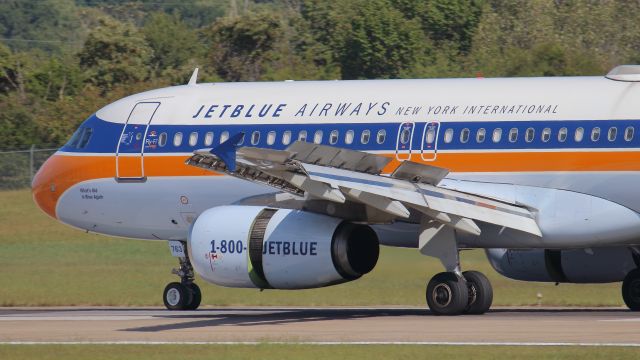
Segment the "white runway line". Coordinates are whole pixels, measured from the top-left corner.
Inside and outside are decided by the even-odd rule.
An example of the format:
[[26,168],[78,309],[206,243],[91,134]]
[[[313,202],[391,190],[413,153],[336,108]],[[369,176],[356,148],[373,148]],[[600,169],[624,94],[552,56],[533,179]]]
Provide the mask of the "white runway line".
[[137,316],[119,316],[114,316],[1,316],[0,321],[116,321],[139,320],[145,320],[156,319],[156,317],[143,315]]
[[291,341],[266,341],[262,342],[254,341],[220,341],[218,342],[204,341],[97,341],[0,341],[0,345],[233,345],[301,345],[324,346],[355,345],[420,345],[443,346],[553,346],[570,347],[577,346],[600,347],[640,347],[640,343],[582,343],[560,342],[440,342],[418,341],[369,341],[337,342],[333,341],[321,342],[313,342],[303,341],[299,342]]

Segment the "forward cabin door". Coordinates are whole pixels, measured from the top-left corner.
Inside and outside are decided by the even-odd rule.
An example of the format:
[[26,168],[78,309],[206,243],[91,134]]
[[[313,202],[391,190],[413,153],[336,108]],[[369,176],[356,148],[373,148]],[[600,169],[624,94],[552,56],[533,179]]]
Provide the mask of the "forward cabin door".
[[116,153],[116,179],[120,181],[145,181],[144,166],[144,145],[149,125],[160,104],[159,102],[140,102],[135,105],[129,116],[121,134]]

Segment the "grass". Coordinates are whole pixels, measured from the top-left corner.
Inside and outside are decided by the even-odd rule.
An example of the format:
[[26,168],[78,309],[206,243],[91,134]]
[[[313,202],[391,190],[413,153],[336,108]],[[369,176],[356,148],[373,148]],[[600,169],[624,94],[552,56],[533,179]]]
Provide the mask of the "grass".
[[[65,226],[46,216],[34,205],[29,190],[0,192],[0,306],[98,305],[162,306],[161,293],[166,283],[178,279],[169,272],[177,263],[171,256],[165,242],[128,240],[90,234]],[[228,289],[198,281],[203,291],[203,304],[212,306],[235,305],[255,305],[343,306],[392,305],[425,306],[424,293],[426,281],[434,274],[441,271],[441,265],[434,259],[422,256],[414,249],[386,248],[382,249],[379,264],[373,272],[354,282],[320,289],[295,291]],[[533,283],[513,281],[502,277],[493,270],[480,250],[462,252],[462,268],[483,271],[490,279],[494,287],[494,305],[534,305],[538,303],[537,294],[542,294],[540,305],[621,306],[620,284],[588,285]],[[64,351],[84,351],[80,348],[71,347]],[[18,348],[25,352],[29,348]],[[360,351],[354,348],[349,351]]]
[[7,360],[18,359],[22,360],[37,359],[90,359],[94,360],[127,359],[209,359],[216,358],[229,360],[236,359],[259,359],[263,360],[274,359],[320,359],[339,358],[344,360],[370,358],[400,359],[449,358],[472,358],[477,360],[502,358],[517,359],[538,359],[542,358],[561,359],[637,359],[640,351],[636,348],[608,347],[559,347],[555,346],[543,347],[515,346],[456,346],[394,345],[332,345],[328,346],[304,345],[280,345],[262,344],[260,345],[156,345],[152,346],[140,345],[0,345],[0,358]]

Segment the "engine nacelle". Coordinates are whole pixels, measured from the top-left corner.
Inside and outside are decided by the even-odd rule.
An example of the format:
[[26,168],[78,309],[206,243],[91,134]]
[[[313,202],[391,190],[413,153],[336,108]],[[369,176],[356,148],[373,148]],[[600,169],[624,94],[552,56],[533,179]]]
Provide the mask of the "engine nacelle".
[[379,254],[379,246],[376,233],[368,226],[349,223],[336,218],[297,210],[276,209],[254,206],[219,206],[204,211],[192,225],[188,240],[191,261],[196,272],[207,281],[227,287],[292,289],[313,288],[336,284],[356,279],[372,270],[376,265]]
[[629,271],[638,267],[632,253],[629,249],[621,247],[603,248],[563,250],[534,249],[530,250],[512,249],[487,249],[486,254],[493,268],[502,275],[516,280],[546,282],[575,283],[602,283],[622,281]]

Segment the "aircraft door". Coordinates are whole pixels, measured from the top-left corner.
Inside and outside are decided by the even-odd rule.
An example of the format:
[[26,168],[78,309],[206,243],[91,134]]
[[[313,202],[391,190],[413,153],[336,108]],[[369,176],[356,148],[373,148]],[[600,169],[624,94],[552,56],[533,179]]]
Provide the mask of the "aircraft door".
[[413,140],[413,136],[415,124],[411,122],[406,122],[401,124],[400,124],[397,137],[396,150],[396,156],[397,160],[402,161],[411,160],[412,152]]
[[440,127],[438,121],[433,121],[431,122],[425,123],[422,136],[421,149],[421,157],[423,161],[432,161],[436,160],[437,155],[437,151],[439,132]]
[[116,179],[122,181],[142,181],[145,179],[144,168],[144,146],[147,136],[147,131],[150,123],[160,104],[159,102],[140,102],[135,105],[129,116],[121,134],[116,153]]

